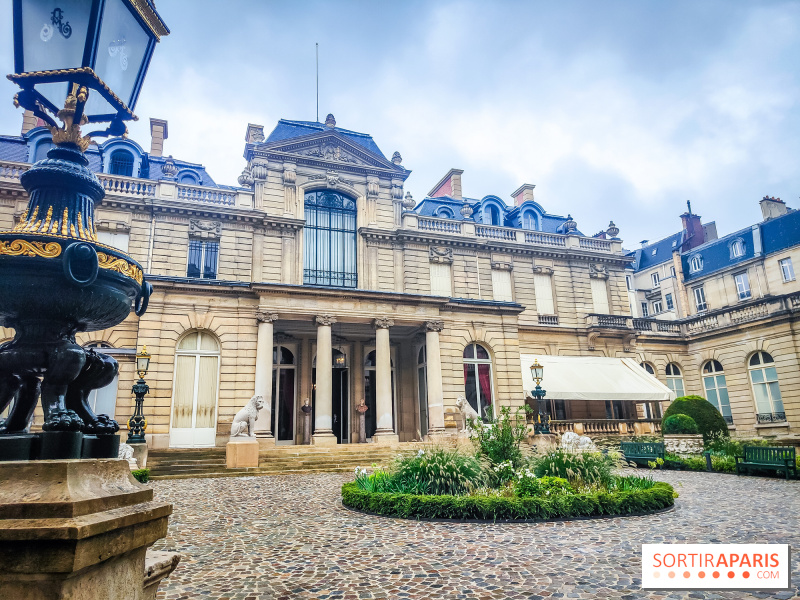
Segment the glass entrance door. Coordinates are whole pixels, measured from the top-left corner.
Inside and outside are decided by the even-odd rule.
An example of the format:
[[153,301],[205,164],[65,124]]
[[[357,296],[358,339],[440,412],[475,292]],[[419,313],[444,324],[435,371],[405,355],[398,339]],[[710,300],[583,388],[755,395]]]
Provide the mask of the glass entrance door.
[[[337,439],[338,443],[349,443],[349,370],[347,366],[347,354],[334,347],[332,354],[334,365],[332,369],[332,430]],[[316,409],[316,356],[313,361],[312,376],[312,435],[315,431]]]
[[295,443],[296,387],[296,380],[295,355],[290,349],[284,346],[274,346],[273,351],[273,381],[271,406],[272,424],[272,429],[276,444],[283,445],[290,445]]

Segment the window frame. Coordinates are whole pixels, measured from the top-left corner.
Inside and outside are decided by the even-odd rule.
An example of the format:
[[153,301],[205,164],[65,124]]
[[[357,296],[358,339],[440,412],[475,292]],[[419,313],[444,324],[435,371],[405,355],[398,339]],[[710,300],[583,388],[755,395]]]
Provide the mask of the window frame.
[[648,317],[649,315],[649,307],[647,302],[641,302],[642,317]]
[[[676,363],[670,363],[666,366],[665,371],[667,386],[676,394],[676,398],[685,396],[685,383],[680,366]],[[680,393],[678,393],[678,389],[680,389]]]
[[[195,238],[190,238],[187,255],[186,278],[214,280],[218,279],[219,263],[219,240],[203,240]],[[199,270],[199,275],[191,275],[189,270],[193,253],[193,245],[199,244],[200,251]],[[214,246],[214,261],[212,274],[209,277],[207,268],[208,252],[210,246]]]
[[702,255],[698,254],[694,254],[696,255],[691,256],[689,260],[689,269],[690,273],[694,273],[699,272],[703,270],[703,262]]
[[[108,173],[115,176],[134,177],[133,172],[135,164],[135,158],[132,151],[126,148],[116,148],[109,154],[109,166]],[[126,155],[130,161],[129,165],[126,163],[125,167],[130,166],[130,173],[119,173],[114,170],[120,163],[115,161],[115,157],[119,157],[123,155]]]
[[651,274],[651,281],[653,289],[661,287],[660,286],[660,275],[657,271],[652,273]]
[[741,301],[752,298],[752,291],[749,282],[749,276],[747,270],[739,273],[734,274],[734,282],[736,287],[738,299]]
[[661,300],[656,300],[654,301],[653,302],[653,313],[654,315],[663,312],[663,305]]
[[[337,191],[326,189],[315,189],[304,192],[305,224],[303,230],[303,285],[310,285],[353,289],[358,287],[358,206],[355,198]],[[327,243],[327,255],[324,251]]]
[[[723,365],[717,359],[712,359],[704,362],[700,373],[706,400],[714,405],[729,425],[733,425],[733,420],[730,405],[730,397],[728,393],[727,381]],[[716,399],[711,401],[709,391],[714,391]],[[719,390],[724,390],[724,403]],[[709,379],[713,385],[709,387]],[[720,376],[723,379],[720,385]]]
[[[748,378],[750,382],[758,422],[785,422],[785,407],[782,400],[782,394],[780,390],[780,384],[775,361],[770,353],[761,350],[752,354],[747,360]],[[759,395],[769,403],[770,410],[766,412],[762,411],[763,406],[759,406]],[[763,381],[755,381],[754,373],[760,373]],[[771,370],[775,374],[773,379],[768,378]],[[770,415],[769,419],[762,420],[762,415]],[[757,389],[762,390],[762,394],[757,393]],[[757,359],[757,363],[753,364],[754,359]],[[768,361],[762,357],[769,357]],[[777,399],[774,397],[777,391]],[[774,389],[771,384],[775,385]]]
[[670,293],[666,293],[664,297],[665,304],[666,306],[666,310],[674,310],[674,302],[673,295]]
[[696,313],[702,313],[708,311],[708,304],[705,297],[703,284],[692,288],[692,291],[695,302]]
[[[796,280],[795,274],[791,257],[787,257],[778,260],[778,264],[781,271],[783,283],[791,282]],[[791,276],[787,279],[787,271]],[[789,267],[787,269],[783,267]]]
[[[464,389],[465,397],[469,399],[466,386],[468,377],[467,372],[467,367],[474,364],[476,402],[478,406],[477,408],[470,403],[473,409],[475,409],[481,419],[486,418],[486,414],[480,402],[481,395],[479,365],[488,365],[489,369],[490,395],[488,408],[493,409],[496,396],[494,385],[493,355],[490,349],[482,343],[473,341],[466,345],[462,353],[462,362],[464,374]],[[480,346],[487,354],[488,358],[477,358],[477,350]],[[467,349],[473,347],[472,357],[466,357]]]

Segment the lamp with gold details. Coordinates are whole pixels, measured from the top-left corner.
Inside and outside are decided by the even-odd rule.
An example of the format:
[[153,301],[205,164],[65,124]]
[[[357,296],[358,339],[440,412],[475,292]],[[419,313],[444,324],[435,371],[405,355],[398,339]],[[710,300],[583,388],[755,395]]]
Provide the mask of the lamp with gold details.
[[545,400],[546,390],[542,389],[540,385],[543,379],[543,375],[544,367],[539,362],[536,358],[530,368],[532,377],[536,385],[534,390],[531,391],[531,396],[537,401],[537,415],[534,424],[534,434],[550,434],[550,429],[549,425],[550,418],[549,414],[545,411]]

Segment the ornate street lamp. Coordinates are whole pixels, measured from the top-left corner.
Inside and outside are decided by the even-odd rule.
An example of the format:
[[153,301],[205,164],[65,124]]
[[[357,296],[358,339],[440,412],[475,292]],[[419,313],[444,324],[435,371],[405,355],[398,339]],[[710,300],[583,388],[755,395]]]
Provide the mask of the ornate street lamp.
[[148,370],[151,356],[147,353],[145,345],[142,349],[136,356],[136,368],[139,379],[132,387],[132,391],[135,396],[135,410],[128,422],[128,431],[127,444],[142,443],[146,443],[144,435],[147,425],[146,419],[143,414],[143,405],[144,397],[149,391],[149,387],[145,382],[144,378]]
[[[48,124],[55,146],[48,155],[19,177],[30,198],[19,223],[10,231],[0,231],[0,325],[16,330],[14,343],[1,346],[0,413],[13,403],[8,419],[0,423],[0,458],[65,459],[86,456],[85,436],[90,436],[92,448],[103,448],[102,456],[116,457],[117,423],[107,415],[96,415],[85,401],[91,391],[104,386],[117,374],[117,361],[101,353],[87,352],[74,341],[76,332],[108,329],[123,321],[133,309],[138,316],[145,312],[152,289],[138,263],[121,250],[97,242],[94,207],[104,199],[104,188],[83,155],[93,136],[124,135],[124,121],[136,118],[133,111],[156,41],[169,31],[148,0],[13,0],[15,73],[7,77],[23,88],[15,97],[15,105],[28,109]],[[40,443],[34,443],[29,427],[40,393],[44,417]],[[81,124],[110,122],[108,129],[82,134]]]
[[549,425],[550,417],[545,411],[545,403],[544,399],[546,394],[546,390],[542,389],[540,384],[543,379],[543,366],[538,363],[538,359],[535,359],[533,364],[530,368],[533,379],[537,386],[531,392],[532,397],[536,400],[538,413],[537,418],[534,424],[534,434],[549,434],[550,430]]

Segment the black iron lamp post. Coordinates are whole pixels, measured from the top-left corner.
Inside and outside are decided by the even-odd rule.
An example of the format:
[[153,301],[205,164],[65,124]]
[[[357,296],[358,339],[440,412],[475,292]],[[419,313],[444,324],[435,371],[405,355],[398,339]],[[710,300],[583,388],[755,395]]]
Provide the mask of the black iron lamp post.
[[[137,118],[132,113],[157,40],[170,33],[148,0],[93,0],[84,2],[44,0],[13,0],[15,73],[7,77],[22,88],[13,101],[47,123],[55,145],[44,159],[22,174],[19,181],[29,194],[29,203],[18,224],[11,231],[0,231],[0,325],[15,329],[15,340],[0,347],[0,412],[12,405],[8,418],[0,423],[0,460],[116,457],[118,423],[106,415],[95,415],[88,402],[90,392],[111,383],[119,367],[112,357],[83,348],[74,341],[76,332],[108,329],[123,321],[133,309],[138,316],[145,312],[152,286],[145,281],[142,266],[121,250],[97,242],[94,207],[104,199],[104,188],[83,155],[93,137],[125,134],[125,121]],[[45,415],[39,444],[28,431],[39,397]],[[107,128],[83,135],[82,124],[110,122]],[[87,452],[86,438],[91,438],[92,451]]]
[[550,417],[545,411],[545,403],[544,399],[546,394],[546,390],[542,389],[540,384],[543,379],[543,366],[538,363],[538,359],[535,359],[534,364],[530,366],[532,377],[536,384],[536,388],[530,392],[537,403],[537,409],[538,413],[537,418],[534,424],[534,434],[551,434],[549,426]]
[[135,396],[135,410],[128,422],[128,431],[127,444],[142,443],[146,443],[145,432],[147,426],[146,419],[143,414],[143,406],[144,396],[149,392],[149,388],[144,379],[149,367],[150,357],[146,350],[146,346],[143,346],[142,351],[136,354],[136,367],[139,379],[132,387],[132,391]]

